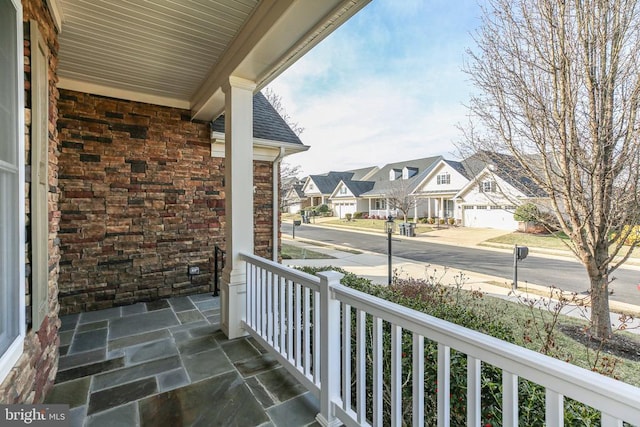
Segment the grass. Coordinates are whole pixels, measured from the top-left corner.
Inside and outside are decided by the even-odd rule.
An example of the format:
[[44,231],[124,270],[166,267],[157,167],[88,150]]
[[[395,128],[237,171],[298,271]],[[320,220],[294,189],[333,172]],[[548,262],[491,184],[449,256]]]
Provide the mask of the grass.
[[[570,238],[560,231],[552,234],[531,234],[519,232],[514,232],[512,233],[503,235],[486,240],[486,242],[513,245],[525,246],[548,249],[570,251],[569,247],[566,245],[570,243]],[[630,257],[636,258],[640,258],[640,251],[636,248]],[[629,249],[625,245],[622,249],[619,254],[621,256]]]
[[[376,219],[352,219],[350,222],[345,219],[333,219],[331,220],[327,220],[322,222],[323,225],[339,226],[384,232],[386,220]],[[417,223],[415,233],[418,234],[428,232],[434,230],[431,225]],[[395,220],[396,233],[398,231],[399,223],[404,222],[401,220]]]
[[281,255],[283,259],[335,259],[335,257],[311,250],[292,245],[282,244]]

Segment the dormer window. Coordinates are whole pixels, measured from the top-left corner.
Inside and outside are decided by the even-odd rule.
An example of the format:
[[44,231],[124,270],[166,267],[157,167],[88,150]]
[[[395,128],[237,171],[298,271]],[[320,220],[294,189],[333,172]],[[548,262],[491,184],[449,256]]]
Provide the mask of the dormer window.
[[450,174],[445,172],[437,175],[437,185],[443,185],[450,184]]
[[391,169],[389,172],[389,180],[392,181],[393,181],[401,177],[402,175],[402,170],[398,169]]
[[485,180],[479,183],[479,191],[483,193],[492,193],[496,192],[496,182],[492,180]]
[[408,179],[416,175],[418,171],[418,169],[413,167],[404,167],[402,171],[402,175],[403,179]]

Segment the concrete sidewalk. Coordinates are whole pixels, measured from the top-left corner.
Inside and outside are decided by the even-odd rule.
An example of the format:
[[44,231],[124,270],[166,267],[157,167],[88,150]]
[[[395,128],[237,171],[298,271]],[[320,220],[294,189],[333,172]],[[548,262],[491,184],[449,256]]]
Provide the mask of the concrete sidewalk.
[[[340,267],[347,271],[368,279],[377,284],[388,284],[388,256],[359,249],[359,253],[353,253],[354,249],[350,247],[341,247],[337,245],[326,246],[322,243],[300,238],[292,239],[283,234],[283,243],[328,255],[334,259],[307,259],[283,260],[282,264],[290,266],[331,266]],[[478,290],[488,295],[513,301],[517,301],[517,297],[512,293],[511,281],[503,278],[450,268],[440,265],[423,263],[395,256],[391,258],[394,273],[400,277],[427,278],[434,277],[437,282],[447,285],[461,284],[463,289],[470,290]],[[611,320],[614,327],[619,324],[619,313],[624,313],[632,315],[636,318],[632,325],[628,325],[628,330],[640,334],[640,307],[610,300],[610,306],[612,311]],[[549,287],[520,282],[517,294],[523,297],[550,297],[550,291]],[[588,317],[588,312],[584,313],[574,307],[569,307],[564,314],[580,318]],[[469,238],[464,244],[458,241],[455,245],[473,245]]]

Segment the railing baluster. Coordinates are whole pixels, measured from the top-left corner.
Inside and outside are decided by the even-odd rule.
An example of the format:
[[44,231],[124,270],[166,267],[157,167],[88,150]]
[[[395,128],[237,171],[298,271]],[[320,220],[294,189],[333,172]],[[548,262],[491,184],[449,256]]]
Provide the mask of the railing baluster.
[[503,395],[503,406],[502,410],[503,414],[503,427],[518,427],[518,376],[503,370],[502,373]]
[[476,427],[481,425],[481,360],[467,355],[467,427]]
[[623,427],[623,421],[617,418],[603,412],[601,414],[601,427]]
[[293,305],[294,285],[292,280],[286,280],[287,308],[287,358],[295,367],[294,348],[293,341],[295,325],[295,320]]
[[391,426],[398,427],[402,425],[402,341],[402,331],[401,327],[392,324],[391,327]]
[[307,377],[310,377],[311,373],[311,352],[310,329],[311,325],[310,312],[310,289],[305,286],[303,290],[304,318],[304,324],[303,328],[304,342],[303,356],[304,358],[304,372]]
[[273,272],[267,271],[266,274],[266,308],[265,313],[267,322],[266,323],[266,333],[267,341],[270,345],[274,346],[273,333],[274,314],[273,293]]
[[564,399],[562,395],[551,390],[547,388],[545,391],[545,420],[547,426],[564,426]]
[[346,411],[351,409],[351,363],[352,357],[351,340],[352,336],[351,327],[351,307],[347,304],[343,304],[342,309],[342,358],[341,362],[342,370],[341,374],[342,384],[342,394],[343,409]]
[[320,323],[321,314],[320,305],[320,292],[313,292],[314,301],[313,302],[313,335],[312,356],[313,364],[312,362],[314,380],[318,385],[320,384],[321,372],[320,355],[321,357],[320,336],[321,332]]
[[300,284],[296,282],[295,287],[295,316],[296,320],[295,335],[296,356],[295,357],[296,361],[295,365],[298,369],[302,369],[302,352],[303,354],[302,345],[302,313],[303,307],[302,302],[302,288]]
[[357,403],[357,420],[358,424],[363,425],[366,421],[366,314],[363,310],[357,309],[356,312],[356,340],[356,360],[357,364],[356,381]]
[[414,427],[424,427],[424,351],[424,337],[414,332],[413,335],[412,362],[412,372],[413,418],[412,423]]
[[373,362],[372,370],[373,382],[373,426],[383,426],[383,366],[382,349],[383,344],[382,327],[382,319],[376,316],[373,316],[373,338],[372,342]]
[[450,347],[440,343],[438,343],[438,351],[437,394],[437,405],[438,409],[437,418],[437,427],[449,427],[450,423]]
[[280,319],[278,323],[279,347],[280,351],[283,355],[287,355],[286,344],[286,333],[287,329],[286,324],[286,281],[283,277],[279,277],[278,281],[279,299],[279,303]]

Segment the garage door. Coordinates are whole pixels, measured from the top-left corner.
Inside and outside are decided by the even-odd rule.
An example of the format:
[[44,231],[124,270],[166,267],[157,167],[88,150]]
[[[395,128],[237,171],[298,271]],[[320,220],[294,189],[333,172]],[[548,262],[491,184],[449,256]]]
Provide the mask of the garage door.
[[472,206],[465,206],[463,211],[464,213],[464,226],[468,227],[485,228],[490,228],[506,230],[517,230],[519,224],[513,218],[513,212],[496,206],[476,205]]
[[353,215],[356,211],[356,204],[354,201],[353,203],[347,202],[343,202],[339,203],[334,203],[333,205],[335,214],[340,218],[344,218],[347,213],[349,213]]

